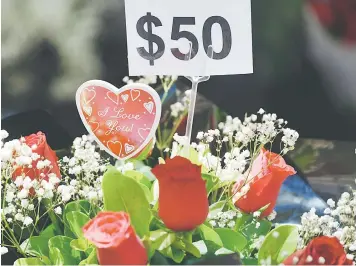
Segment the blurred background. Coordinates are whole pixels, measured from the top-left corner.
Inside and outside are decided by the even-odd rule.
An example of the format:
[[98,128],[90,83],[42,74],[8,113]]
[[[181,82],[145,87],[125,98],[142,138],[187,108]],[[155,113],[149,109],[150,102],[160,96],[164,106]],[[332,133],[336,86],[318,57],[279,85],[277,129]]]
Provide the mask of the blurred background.
[[[207,118],[215,105],[230,115],[242,117],[246,112],[255,112],[261,107],[270,112],[274,112],[289,121],[289,126],[299,132],[302,139],[290,159],[300,170],[307,193],[314,193],[322,199],[336,197],[351,186],[355,186],[356,166],[355,154],[356,142],[356,0],[252,0],[252,12],[254,73],[250,75],[216,76],[201,85],[197,114]],[[46,110],[51,116],[50,121],[56,124],[56,133],[65,142],[64,134],[68,140],[85,133],[75,106],[74,95],[80,84],[91,79],[102,79],[119,87],[124,84],[122,80],[128,74],[125,23],[124,0],[2,0],[1,29],[2,91],[2,126],[17,127],[24,130],[34,124],[43,126],[45,120],[32,116],[16,120],[13,116],[20,113],[28,114],[35,110]],[[300,191],[287,184],[285,197],[280,200],[287,204],[290,194],[301,196]],[[178,89],[186,89],[190,84],[183,77],[178,84]],[[313,200],[308,200],[305,204],[310,210]],[[202,123],[196,122],[196,129],[204,127]],[[301,200],[293,202],[302,205]]]

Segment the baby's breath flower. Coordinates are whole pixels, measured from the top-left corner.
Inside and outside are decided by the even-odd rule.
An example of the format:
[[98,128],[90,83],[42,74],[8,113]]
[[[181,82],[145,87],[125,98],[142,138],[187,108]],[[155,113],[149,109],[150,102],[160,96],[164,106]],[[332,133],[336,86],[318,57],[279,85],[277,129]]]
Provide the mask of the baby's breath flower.
[[61,215],[62,214],[62,210],[60,206],[59,206],[55,208],[54,211],[56,214]]
[[27,216],[27,217],[24,218],[23,223],[25,226],[28,226],[33,223],[33,219],[32,218]]
[[270,213],[267,217],[267,219],[270,221],[274,220],[277,214],[277,212],[273,210],[271,213],[271,215]]
[[1,255],[3,255],[7,253],[8,253],[8,248],[3,246],[1,246]]
[[256,218],[260,217],[261,213],[260,211],[256,211],[253,213],[253,217],[257,217]]

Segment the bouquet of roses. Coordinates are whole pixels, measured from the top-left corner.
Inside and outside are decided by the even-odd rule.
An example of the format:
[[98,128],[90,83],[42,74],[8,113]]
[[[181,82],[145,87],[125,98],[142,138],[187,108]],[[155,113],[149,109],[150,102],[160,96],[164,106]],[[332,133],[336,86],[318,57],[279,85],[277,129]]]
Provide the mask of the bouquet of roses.
[[[102,152],[91,136],[83,136],[74,140],[70,155],[58,160],[56,153],[47,144],[45,135],[41,132],[25,137],[4,142],[8,135],[6,131],[1,131],[1,184],[2,188],[1,237],[2,253],[13,251],[19,256],[14,265],[74,265],[163,264],[198,264],[210,262],[221,264],[227,259],[237,264],[353,264],[355,249],[355,194],[342,197],[337,207],[330,202],[332,208],[326,211],[333,214],[327,218],[317,217],[313,213],[302,216],[302,226],[286,224],[280,225],[271,223],[276,215],[274,210],[280,187],[288,176],[295,174],[295,170],[285,162],[282,156],[294,148],[299,133],[286,127],[287,122],[261,109],[256,115],[246,116],[243,121],[229,116],[214,129],[198,133],[196,142],[188,146],[185,137],[174,134],[186,115],[186,98],[182,96],[181,105],[176,104],[170,109],[176,111],[173,116],[163,115],[164,122],[157,132],[156,147],[138,158],[115,163]],[[162,77],[164,96],[168,93],[175,79]],[[280,142],[281,152],[277,154],[271,151],[272,143]]]

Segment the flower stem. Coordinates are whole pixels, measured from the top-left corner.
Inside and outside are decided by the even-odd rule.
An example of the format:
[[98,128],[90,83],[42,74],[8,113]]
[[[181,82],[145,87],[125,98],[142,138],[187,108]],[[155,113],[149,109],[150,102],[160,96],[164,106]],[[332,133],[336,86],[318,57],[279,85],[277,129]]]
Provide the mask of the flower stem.
[[50,219],[54,227],[57,234],[61,234],[63,233],[59,222],[56,215],[53,210],[52,206],[51,205],[51,201],[50,201],[46,199],[44,200],[43,201],[44,205],[47,209],[47,212]]

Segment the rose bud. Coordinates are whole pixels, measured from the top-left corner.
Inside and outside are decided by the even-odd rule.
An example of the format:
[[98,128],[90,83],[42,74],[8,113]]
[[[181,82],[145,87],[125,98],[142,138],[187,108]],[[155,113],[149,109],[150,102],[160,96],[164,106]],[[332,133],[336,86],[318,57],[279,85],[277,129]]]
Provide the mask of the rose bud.
[[283,263],[285,265],[353,265],[353,260],[348,259],[344,249],[337,238],[335,237],[320,236],[313,239],[309,243],[304,249],[297,251],[288,257]]
[[83,228],[84,236],[97,247],[97,257],[100,265],[143,265],[147,264],[148,260],[147,254],[144,245],[136,234],[130,223],[129,215],[124,212],[99,212],[96,217],[89,221]]
[[[245,180],[241,180],[234,185],[233,192],[234,196],[233,200],[236,207],[246,213],[253,213],[260,210],[265,207],[267,208],[260,214],[261,219],[271,214],[275,206],[281,185],[287,177],[296,173],[293,167],[286,164],[282,156],[266,150],[262,148],[260,153],[254,161],[253,160],[251,171],[247,183]],[[244,189],[246,185],[250,187],[246,192]]]
[[158,180],[159,184],[158,212],[159,216],[167,227],[168,228],[175,231],[188,231],[192,230],[204,222],[207,218],[209,206],[205,182],[202,178],[201,171],[201,166],[193,164],[187,159],[179,156],[177,156],[172,159],[167,159],[165,164],[161,164],[156,166],[151,170]]
[[[47,143],[45,134],[41,132],[36,133],[38,134],[32,134],[28,136],[24,137],[24,143],[32,149],[32,153],[38,154],[39,158],[31,161],[32,168],[21,166],[17,167],[13,174],[13,179],[23,174],[29,177],[33,180],[34,179],[43,179],[48,181],[48,174],[54,174],[58,178],[62,177],[61,176],[59,167],[57,163],[58,159],[55,152],[51,148]],[[47,160],[51,163],[49,166],[42,167],[38,167],[37,162]]]

